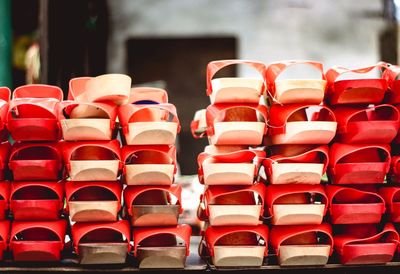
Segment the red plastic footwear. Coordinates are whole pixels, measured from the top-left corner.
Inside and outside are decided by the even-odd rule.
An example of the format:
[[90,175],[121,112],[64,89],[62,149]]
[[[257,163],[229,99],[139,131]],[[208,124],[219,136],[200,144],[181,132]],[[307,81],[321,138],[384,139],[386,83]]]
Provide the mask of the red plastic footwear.
[[174,181],[174,177],[177,171],[176,162],[176,150],[175,146],[161,145],[145,145],[141,146],[124,146],[121,151],[122,159],[124,164],[123,173],[123,181],[128,185],[171,185]]
[[267,204],[272,225],[292,225],[315,224],[321,224],[328,208],[328,199],[322,185],[287,184],[285,185],[271,185],[267,186],[266,195],[266,204]]
[[113,104],[104,102],[102,103],[94,103],[71,101],[64,101],[59,104],[58,111],[58,118],[62,131],[63,139],[67,141],[98,140],[110,140],[117,134],[116,129],[117,107]]
[[388,85],[386,79],[373,77],[366,78],[338,79],[347,73],[365,74],[375,69],[382,69],[387,67],[387,63],[380,62],[375,65],[367,67],[355,69],[350,69],[342,67],[334,67],[329,69],[326,73],[326,77],[328,84],[327,100],[331,105],[346,104],[378,104],[383,101]]
[[391,261],[397,249],[399,238],[400,237],[391,223],[387,223],[382,230],[378,229],[376,225],[372,224],[347,225],[341,227],[341,231],[334,236],[334,242],[335,250],[339,256],[340,261],[342,264],[351,265],[380,264],[384,264]]
[[[266,89],[266,81],[264,77],[265,73],[266,67],[263,63],[257,61],[239,60],[219,60],[208,63],[206,73],[207,91],[206,89],[207,94],[210,98],[211,104],[230,103],[247,103],[258,104],[262,95],[263,95]],[[217,72],[218,72],[224,68],[233,65],[246,65],[256,70],[261,77],[257,78],[243,77],[224,77],[214,78]]]
[[[2,181],[4,182],[0,182],[0,220],[2,220],[6,219],[6,215],[7,211],[9,208],[10,188],[10,183],[7,181]],[[5,240],[4,237],[3,240]],[[0,237],[2,236],[1,234]],[[1,250],[1,245],[0,248]]]
[[329,257],[333,251],[333,245],[332,230],[330,224],[325,223],[318,225],[279,226],[274,226],[272,227],[269,235],[270,243],[278,259],[279,265],[284,266],[314,266],[327,264]]
[[383,187],[379,189],[380,196],[385,200],[386,204],[386,212],[388,216],[390,221],[396,223],[400,222],[400,188],[398,187]]
[[387,177],[391,179],[389,180],[393,183],[398,184],[400,183],[400,156],[398,155],[392,157],[390,165],[390,169],[389,173]]
[[380,222],[385,211],[385,202],[380,195],[374,192],[358,190],[354,188],[330,185],[326,185],[326,193],[328,197],[330,206],[329,207],[330,219],[332,224],[361,224],[378,223]]
[[11,146],[9,142],[8,141],[6,142],[0,143],[0,181],[6,180],[5,179],[5,171],[8,170],[8,162],[9,164]]
[[[323,70],[323,65],[319,62],[300,60],[296,61],[284,61],[271,63],[268,67],[266,73],[269,94],[272,104],[276,103],[281,104],[291,104],[295,103],[308,104],[319,104],[323,101],[327,84]],[[281,79],[286,70],[299,65],[306,65],[316,70],[320,73],[321,77],[317,79]]]
[[8,132],[6,127],[7,117],[11,93],[10,89],[7,87],[0,87],[0,141],[3,142],[7,140],[8,140]]
[[206,111],[198,111],[195,115],[194,119],[191,124],[192,135],[196,138],[201,138],[208,135],[210,145],[260,145],[268,129],[266,124],[267,118],[267,109],[265,105],[249,104],[222,104],[218,105],[211,105],[207,107]]
[[206,146],[205,151],[199,154],[197,159],[198,165],[198,176],[201,184],[210,185],[252,185],[257,177],[260,166],[262,161],[265,157],[265,151],[254,149],[249,149],[244,146]]
[[120,144],[118,140],[114,140],[110,141],[92,141],[70,142],[62,142],[61,145],[65,166],[71,180],[74,181],[116,181],[122,168],[122,164],[120,160]]
[[57,109],[58,103],[62,100],[63,96],[62,90],[56,86],[42,85],[29,85],[21,86],[14,90],[13,97],[10,103],[7,118],[7,127],[11,134],[12,138],[16,141],[50,141],[59,140],[60,136],[60,132],[57,117]]
[[329,160],[329,148],[325,145],[320,146],[316,145],[280,145],[276,146],[273,146],[269,148],[271,152],[272,156],[263,161],[263,164],[270,184],[320,184],[322,176],[326,171]]
[[74,248],[75,252],[79,257],[80,264],[121,264],[125,263],[127,255],[131,249],[130,240],[131,242],[130,231],[130,227],[128,221],[124,220],[114,222],[98,223],[75,223],[71,228]]
[[151,226],[176,226],[178,223],[178,217],[183,211],[181,204],[181,197],[182,187],[179,185],[171,185],[169,186],[130,186],[125,189],[123,194],[126,212],[130,217],[132,225],[136,227]]
[[119,106],[119,112],[118,116],[121,123],[125,143],[129,145],[173,145],[175,142],[177,133],[180,131],[180,125],[175,106],[171,104],[145,104],[141,105],[129,104]]
[[274,145],[283,144],[329,144],[335,135],[337,125],[335,115],[330,109],[325,106],[296,104],[286,105],[280,105],[276,104],[271,106],[269,114],[269,134],[267,142]]
[[60,181],[61,182],[12,182],[11,185],[10,206],[10,210],[13,214],[14,220],[21,221],[52,220],[57,220],[60,218],[61,212],[64,206],[64,183]]
[[3,255],[5,250],[6,251],[8,247],[8,243],[7,243],[10,236],[10,221],[8,220],[2,220],[4,221],[0,221],[0,260],[3,260]]
[[400,104],[400,82],[398,78],[398,77],[400,73],[400,67],[395,65],[388,65],[387,69],[383,72],[382,77],[382,78],[387,79],[386,80],[388,84],[388,90],[385,97],[385,102],[396,105],[396,104]]
[[66,199],[69,215],[72,222],[113,222],[118,220],[118,212],[120,211],[121,207],[122,185],[118,182],[106,182],[102,181],[94,182],[72,182],[72,181],[65,184]]
[[328,171],[327,170],[329,178],[332,184],[372,184],[383,183],[387,172],[389,171],[391,158],[390,157],[390,145],[374,145],[344,144],[334,143],[330,149],[330,161]]
[[338,123],[337,136],[337,141],[343,143],[354,143],[356,144],[365,143],[369,144],[374,143],[391,143],[396,136],[398,132],[400,124],[400,115],[398,110],[394,107],[390,105],[376,105],[378,106],[371,107],[341,106],[333,108]]
[[65,220],[58,220],[56,221],[37,221],[33,222],[29,221],[13,221],[11,228],[11,234],[9,248],[13,255],[14,261],[35,262],[40,262],[59,261],[61,258],[61,252],[64,247],[64,241],[67,224]]
[[268,241],[268,226],[261,224],[257,226],[229,226],[215,227],[211,226],[206,229],[204,236],[205,242],[204,252],[206,256],[211,258],[213,264],[217,267],[258,267],[262,266],[264,259],[268,254],[268,249],[267,245]]
[[139,262],[139,269],[159,269],[163,268],[172,269],[185,267],[186,257],[189,256],[190,250],[190,236],[192,231],[189,225],[184,224],[182,225],[167,227],[156,227],[152,228],[148,227],[144,228],[136,228],[133,230],[134,248],[134,255]]
[[264,201],[266,193],[266,186],[262,183],[258,183],[248,186],[209,186],[200,199],[201,206],[200,204],[199,218],[209,222],[211,226],[221,226],[248,225],[253,226],[257,225],[261,222],[260,220],[263,216],[265,204]]
[[14,143],[11,149],[10,160],[8,165],[10,170],[12,171],[14,181],[21,181],[26,180],[33,181],[59,180],[61,175],[62,167],[62,157],[58,143],[27,143],[23,142],[21,143]]

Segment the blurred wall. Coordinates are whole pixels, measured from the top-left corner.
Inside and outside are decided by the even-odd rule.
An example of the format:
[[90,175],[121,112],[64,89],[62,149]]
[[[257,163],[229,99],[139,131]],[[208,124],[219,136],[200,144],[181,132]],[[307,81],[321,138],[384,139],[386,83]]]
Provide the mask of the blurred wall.
[[239,42],[239,58],[256,59],[267,62],[284,59],[311,59],[323,61],[326,66],[331,66],[335,64],[347,66],[360,66],[376,62],[379,58],[379,47],[378,36],[384,25],[382,17],[382,1],[378,0],[279,0],[136,0],[122,0],[114,1],[108,0],[110,11],[110,36],[108,52],[108,72],[124,72],[126,67],[125,61],[126,53],[125,42],[129,37],[146,36],[205,36],[232,35],[237,37]]

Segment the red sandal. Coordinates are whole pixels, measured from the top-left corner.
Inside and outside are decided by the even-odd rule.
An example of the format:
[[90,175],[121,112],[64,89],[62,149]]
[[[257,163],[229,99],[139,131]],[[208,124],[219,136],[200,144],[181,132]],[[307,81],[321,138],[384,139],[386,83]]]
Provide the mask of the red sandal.
[[179,185],[171,185],[169,186],[130,186],[125,189],[123,194],[126,212],[130,217],[132,225],[136,227],[151,226],[176,226],[178,223],[178,217],[183,211],[181,204],[181,197],[182,187]]
[[13,255],[14,261],[35,262],[40,262],[59,261],[61,258],[61,252],[64,247],[64,242],[67,224],[65,220],[58,220],[56,221],[37,221],[33,222],[29,221],[13,221],[11,228],[11,234],[9,247]]
[[385,100],[387,103],[396,105],[400,103],[400,82],[398,78],[398,77],[400,73],[400,67],[395,65],[389,65],[382,75],[382,78],[386,79],[386,80],[388,84],[388,89],[386,93]]
[[62,157],[58,143],[27,143],[24,142],[20,143],[14,143],[11,149],[10,159],[8,164],[9,168],[12,172],[14,181],[22,181],[24,180],[35,181],[59,180],[62,169]]
[[378,229],[376,225],[370,224],[347,225],[341,227],[342,230],[334,236],[334,242],[335,250],[339,257],[341,264],[349,265],[384,264],[391,261],[397,249],[399,238],[399,236],[394,227],[391,223],[387,223],[382,230]]
[[332,230],[330,224],[325,223],[318,225],[279,226],[273,226],[269,234],[270,244],[277,256],[279,265],[284,266],[314,266],[327,264],[329,258],[333,251],[333,245]]
[[257,177],[258,172],[263,158],[265,158],[265,151],[254,149],[248,149],[247,147],[237,146],[206,146],[205,151],[199,154],[197,159],[198,165],[198,176],[201,184],[210,185],[252,185]]
[[7,87],[0,87],[0,141],[3,142],[8,140],[8,132],[6,126],[7,116],[11,94],[11,90]]
[[131,237],[130,227],[128,221],[124,220],[114,222],[98,223],[94,222],[88,223],[76,223],[71,227],[71,231],[75,253],[79,256],[79,260],[80,264],[124,264],[131,247],[130,243]]
[[389,180],[393,183],[398,184],[400,183],[400,156],[398,155],[393,155],[390,165],[390,170],[388,176],[387,176]]
[[379,105],[372,107],[339,106],[333,109],[338,122],[337,137],[338,142],[345,143],[390,143],[397,135],[400,124],[400,116],[399,112],[395,107],[385,104],[387,105]]
[[378,104],[383,101],[388,85],[386,79],[381,78],[373,78],[373,77],[365,79],[360,78],[344,79],[338,79],[347,73],[365,74],[375,69],[382,69],[387,67],[387,63],[380,62],[375,65],[357,69],[350,69],[342,67],[334,67],[329,69],[326,73],[326,77],[328,84],[327,100],[331,105],[346,104]]
[[189,256],[190,250],[190,236],[192,231],[189,225],[184,224],[182,225],[167,227],[159,227],[149,228],[151,227],[136,228],[133,230],[134,248],[134,257],[138,260],[140,269],[158,269],[165,268],[169,269],[184,268],[187,256]]
[[21,221],[52,220],[57,220],[61,217],[61,212],[64,206],[64,182],[33,182],[11,182],[10,206],[10,210],[13,214],[14,220]]
[[10,223],[12,223],[8,220],[2,220],[4,221],[0,221],[0,260],[3,260],[3,255],[5,250],[6,251],[8,247],[8,240],[10,236]]
[[329,144],[335,135],[337,125],[335,115],[330,109],[325,106],[310,105],[294,104],[285,106],[276,104],[271,106],[269,116],[269,143],[276,145],[281,144]]
[[271,223],[274,225],[292,225],[315,224],[321,224],[328,208],[328,199],[322,185],[315,185],[287,184],[285,185],[271,185],[267,186],[266,195],[266,201],[271,219]]
[[390,157],[390,145],[379,144],[375,145],[344,144],[334,143],[330,149],[330,161],[328,171],[328,176],[332,184],[371,184],[384,183],[385,175],[389,171],[391,158]]
[[316,145],[281,145],[273,146],[269,148],[272,154],[273,155],[263,161],[263,165],[267,174],[269,183],[272,184],[320,184],[322,176],[326,171],[329,160],[329,148],[325,145],[320,146]]
[[176,150],[175,146],[161,145],[143,145],[141,146],[126,146],[122,147],[121,154],[122,160],[124,164],[123,173],[123,181],[128,185],[171,185],[174,181],[174,176],[177,170],[176,163]]
[[223,226],[246,225],[253,226],[258,225],[263,217],[265,203],[264,202],[264,198],[266,194],[266,186],[262,183],[258,183],[248,186],[210,186],[206,189],[204,194],[200,199],[200,207],[198,217],[204,221],[209,221],[211,226]]
[[9,142],[2,142],[4,143],[0,143],[0,181],[4,181],[5,179],[5,174],[8,169],[8,162],[9,164],[11,146]]
[[7,118],[7,127],[11,134],[12,138],[16,141],[52,141],[59,140],[60,136],[60,132],[57,117],[57,108],[58,104],[63,98],[62,90],[56,86],[42,85],[34,84],[36,85],[29,85],[21,86],[14,90],[13,98],[10,102]]
[[70,142],[65,142],[61,143],[62,147],[64,161],[69,177],[72,181],[116,181],[122,168],[122,164],[120,160],[120,144],[118,140],[113,140],[111,141],[92,141]]
[[268,226],[261,224],[257,226],[229,226],[213,227],[211,226],[206,229],[204,236],[205,251],[203,255],[210,257],[215,267],[258,267],[262,266],[264,259],[268,254],[268,249],[267,245],[268,241]]
[[72,222],[113,222],[118,220],[118,212],[120,211],[121,207],[122,185],[118,182],[106,182],[102,181],[94,182],[72,182],[72,181],[65,184],[66,199],[69,215]]
[[[284,61],[271,63],[268,67],[266,73],[266,77],[268,85],[269,96],[271,97],[271,103],[286,104],[300,103],[303,104],[319,104],[323,101],[327,84],[323,70],[323,64],[319,62],[299,60],[300,61]],[[307,65],[320,73],[321,77],[317,79],[280,79],[287,69],[300,65]]]
[[[10,188],[10,183],[7,181],[2,181],[4,182],[0,182],[0,220],[2,220],[6,219],[7,215],[8,214],[6,214],[9,208]],[[2,236],[1,234],[0,237]],[[1,246],[0,248],[1,250]]]
[[386,204],[386,212],[389,218],[389,221],[392,222],[396,223],[400,222],[400,191],[399,193],[400,189],[399,187],[383,187],[379,189],[379,193],[380,195],[384,200]]
[[326,193],[329,199],[329,207],[330,219],[332,224],[361,224],[378,223],[380,222],[385,211],[385,202],[381,196],[375,192],[359,190],[354,188],[330,185],[326,185]]
[[[266,67],[262,62],[243,60],[219,60],[208,63],[206,73],[207,91],[206,89],[207,94],[210,98],[211,104],[228,103],[249,103],[258,104],[262,95],[264,94],[266,87],[266,82],[264,78]],[[224,68],[233,65],[246,65],[256,70],[261,77],[257,78],[241,77],[226,77],[214,78],[217,72],[218,72]]]

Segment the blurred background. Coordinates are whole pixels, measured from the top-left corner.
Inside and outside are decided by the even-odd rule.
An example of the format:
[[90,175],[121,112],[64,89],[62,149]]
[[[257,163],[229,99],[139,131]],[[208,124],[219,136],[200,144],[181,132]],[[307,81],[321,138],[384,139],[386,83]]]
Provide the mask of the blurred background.
[[[80,76],[93,76],[106,73],[124,73],[132,76],[134,85],[151,85],[167,89],[171,103],[176,104],[182,125],[178,148],[178,159],[181,173],[185,175],[197,173],[196,157],[206,144],[205,140],[194,140],[190,133],[189,125],[195,110],[206,107],[210,102],[205,93],[205,66],[210,60],[235,58],[260,60],[266,63],[284,59],[306,59],[322,61],[326,68],[335,65],[354,67],[370,65],[380,60],[398,64],[400,0],[274,0],[88,0],[0,0],[0,84],[13,88],[26,83],[46,83],[60,86],[67,95],[69,78]],[[233,67],[226,70],[225,74],[244,76],[252,72]],[[194,196],[188,191],[187,196]]]

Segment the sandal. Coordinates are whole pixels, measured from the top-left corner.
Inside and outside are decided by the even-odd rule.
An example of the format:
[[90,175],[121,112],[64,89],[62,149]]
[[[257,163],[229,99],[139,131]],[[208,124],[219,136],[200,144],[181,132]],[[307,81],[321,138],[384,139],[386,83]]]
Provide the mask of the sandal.
[[0,221],[0,260],[3,260],[4,255],[3,257],[5,251],[7,251],[8,247],[8,240],[10,236],[10,223],[12,223],[8,220],[2,220],[4,221]]
[[387,67],[387,63],[380,62],[375,65],[367,67],[355,69],[350,69],[342,67],[334,67],[329,69],[326,73],[326,78],[328,82],[327,100],[330,105],[347,104],[379,104],[383,101],[388,85],[386,79],[373,77],[367,78],[356,78],[356,77],[344,79],[339,79],[343,75],[350,73],[362,75],[367,73],[375,69],[382,69]]
[[6,126],[7,117],[9,105],[11,94],[11,90],[7,87],[0,87],[0,141],[3,142],[8,140],[8,132]]
[[82,223],[78,222],[71,226],[71,232],[73,240],[74,251],[78,255],[80,264],[125,264],[127,256],[131,248],[130,243],[130,227],[128,221],[121,220],[119,221],[100,223]]
[[326,171],[329,160],[329,148],[325,145],[320,146],[318,145],[280,145],[276,146],[269,147],[271,154],[273,155],[263,161],[263,165],[267,175],[270,184],[320,184],[321,182],[322,176]]
[[269,236],[271,246],[277,255],[279,266],[321,266],[327,264],[329,258],[333,251],[333,245],[332,230],[330,224],[325,223],[318,225],[279,226],[272,226]]
[[265,152],[261,150],[249,149],[247,147],[237,146],[206,146],[205,151],[199,154],[197,159],[198,165],[198,176],[201,184],[210,185],[252,185],[256,179],[263,158],[265,158]]
[[329,199],[330,208],[329,206],[330,220],[332,224],[361,224],[378,223],[380,222],[385,211],[385,202],[381,196],[374,192],[368,191],[358,190],[354,188],[330,185],[326,185],[326,193]]
[[133,230],[134,246],[134,257],[138,260],[140,269],[160,269],[165,268],[169,269],[184,268],[185,266],[186,259],[189,255],[191,228],[189,225],[184,224],[182,225],[167,227],[146,227],[136,228]]
[[[0,220],[5,220],[7,216],[7,212],[9,208],[10,188],[10,183],[7,181],[2,181],[4,182],[0,182]],[[0,243],[0,253],[1,251],[1,241]],[[2,236],[0,232],[0,234],[0,239]],[[1,229],[1,223],[0,225],[0,231]]]
[[388,89],[386,93],[385,100],[386,103],[395,105],[400,104],[400,82],[398,78],[398,77],[400,73],[400,67],[395,65],[389,65],[382,75],[382,78],[386,79],[386,80],[388,84]]
[[64,248],[64,241],[66,232],[67,224],[65,220],[58,220],[56,221],[15,221],[12,223],[9,247],[11,252],[12,252],[14,261],[33,262],[41,262],[60,261],[61,257],[61,253]]
[[6,172],[8,171],[8,167],[10,156],[11,145],[8,141],[6,142],[0,143],[0,181],[4,181],[6,176]]
[[268,185],[266,191],[266,204],[267,204],[272,225],[294,225],[317,224],[321,224],[324,216],[325,216],[328,208],[328,199],[322,185],[315,185],[287,184],[285,185]]
[[125,188],[123,195],[124,195],[125,209],[127,214],[130,217],[132,226],[136,227],[151,226],[177,226],[179,216],[183,211],[181,204],[181,197],[182,187],[179,185],[171,185],[169,186],[132,186]]
[[63,94],[61,89],[55,86],[43,85],[33,84],[35,85],[29,85],[21,86],[14,90],[13,97],[10,103],[7,118],[7,127],[10,132],[12,138],[16,141],[55,141],[60,139],[60,132],[57,117],[57,110],[58,104],[63,98]]
[[10,201],[10,212],[12,213],[14,220],[21,221],[33,221],[56,220],[60,219],[61,213],[64,207],[64,182],[34,182],[31,181],[27,182],[11,182]]
[[327,171],[329,179],[332,184],[379,184],[384,183],[385,177],[389,170],[391,161],[390,154],[390,145],[381,145],[345,144],[334,143],[330,149],[330,158],[329,167]]
[[261,223],[260,219],[263,219],[264,203],[264,198],[266,194],[266,186],[262,183],[258,183],[250,186],[209,186],[201,197],[198,215],[198,218],[204,221],[209,221],[211,226],[225,226],[244,225],[255,226]]
[[372,144],[379,143],[391,143],[396,136],[398,132],[400,124],[400,115],[398,109],[393,106],[385,104],[386,105],[379,105],[372,107],[339,106],[333,109],[338,122],[337,137],[337,141],[343,143],[353,143],[357,144],[364,143]]
[[[265,79],[264,77],[266,68],[264,64],[258,61],[236,60],[220,60],[208,63],[206,73],[207,91],[206,89],[207,94],[210,98],[211,104],[230,103],[245,103],[258,104],[262,95],[264,94],[266,87]],[[255,69],[260,74],[261,78],[237,77],[226,77],[214,78],[215,74],[226,67],[234,65],[246,65]]]
[[117,182],[76,182],[70,181],[65,184],[66,199],[70,220],[73,222],[115,222],[118,218],[118,212],[120,211],[121,207],[122,186]]
[[[323,66],[322,63],[311,61],[284,61],[272,63],[268,66],[266,73],[269,94],[272,104],[277,103],[282,105],[298,103],[305,104],[319,104],[323,101],[325,94],[327,84],[323,70]],[[287,69],[298,66],[300,65],[307,65],[320,73],[321,77],[317,79],[280,79],[285,73]]]
[[174,177],[177,171],[176,162],[176,150],[175,146],[161,145],[144,145],[140,146],[124,146],[121,151],[122,159],[124,163],[123,174],[123,181],[128,185],[171,185],[174,181]]
[[383,187],[379,189],[379,193],[380,195],[384,200],[386,204],[386,212],[389,218],[389,221],[392,222],[396,223],[400,222],[400,191],[399,193],[400,189],[399,187]]

